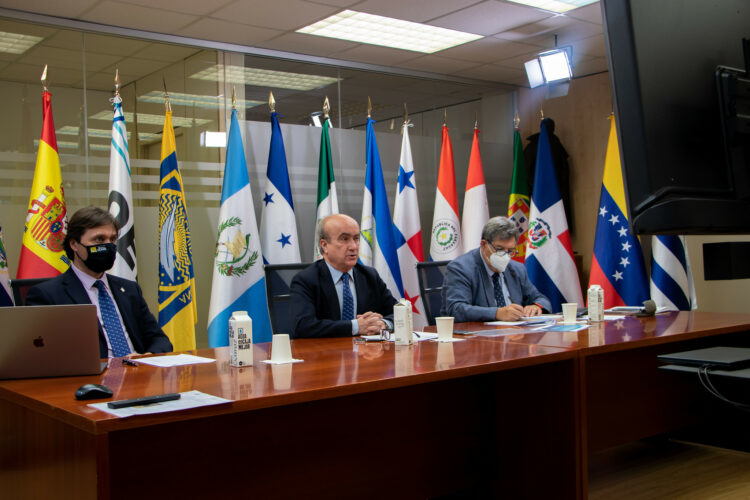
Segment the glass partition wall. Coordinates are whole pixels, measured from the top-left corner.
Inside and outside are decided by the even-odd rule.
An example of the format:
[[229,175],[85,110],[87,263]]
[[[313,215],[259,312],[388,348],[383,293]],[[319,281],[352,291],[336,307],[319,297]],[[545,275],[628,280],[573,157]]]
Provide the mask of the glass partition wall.
[[207,346],[206,330],[225,148],[207,146],[200,140],[204,132],[226,132],[235,92],[257,218],[260,222],[270,136],[268,98],[273,91],[284,137],[303,262],[312,260],[320,131],[316,121],[325,98],[329,97],[333,127],[330,131],[340,210],[360,219],[365,166],[365,126],[369,96],[391,208],[395,197],[404,109],[407,105],[423,236],[427,256],[441,144],[441,129],[446,116],[453,146],[459,202],[461,207],[475,121],[481,131],[480,142],[491,215],[505,214],[512,171],[514,92],[506,87],[485,82],[454,81],[436,75],[406,76],[390,72],[355,69],[337,63],[326,65],[133,38],[0,18],[0,30],[8,39],[21,40],[6,52],[0,52],[0,99],[5,114],[0,126],[0,223],[7,251],[11,277],[15,276],[42,123],[41,74],[46,64],[68,214],[88,204],[107,206],[114,70],[119,70],[131,161],[139,283],[153,312],[157,311],[159,165],[164,114],[164,86],[170,93],[179,165],[183,176],[193,247],[198,303],[197,345]]

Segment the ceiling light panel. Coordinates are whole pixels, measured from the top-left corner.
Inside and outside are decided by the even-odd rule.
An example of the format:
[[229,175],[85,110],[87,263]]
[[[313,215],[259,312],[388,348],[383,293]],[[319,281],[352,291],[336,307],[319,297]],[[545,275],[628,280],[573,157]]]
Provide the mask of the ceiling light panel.
[[225,81],[229,83],[293,90],[308,91],[324,87],[341,80],[340,78],[287,72],[238,66],[231,66],[215,65],[211,67],[190,75],[190,78],[209,81]]
[[[212,122],[208,119],[180,117],[172,115],[173,127],[187,127],[199,126]],[[152,125],[163,126],[164,120],[164,115],[149,114],[143,113],[138,113],[137,118],[137,123],[143,125]],[[93,120],[102,120],[111,121],[113,116],[112,111],[104,110],[89,117]],[[134,122],[134,114],[131,112],[124,112],[126,122]]]
[[300,29],[296,32],[381,46],[430,54],[482,38],[484,36],[439,27],[349,10],[340,13]]
[[15,54],[22,54],[38,43],[44,39],[38,36],[18,34],[14,33],[0,31],[0,52]]
[[507,0],[507,1],[557,13],[562,13],[595,3],[600,0]]
[[[171,105],[176,105],[209,109],[217,109],[225,107],[226,104],[224,96],[198,95],[174,92],[170,92],[169,95]],[[142,102],[163,104],[164,100],[164,92],[155,90],[136,98]],[[261,101],[244,100],[238,99],[235,103],[239,109],[245,109],[254,107],[265,103]]]

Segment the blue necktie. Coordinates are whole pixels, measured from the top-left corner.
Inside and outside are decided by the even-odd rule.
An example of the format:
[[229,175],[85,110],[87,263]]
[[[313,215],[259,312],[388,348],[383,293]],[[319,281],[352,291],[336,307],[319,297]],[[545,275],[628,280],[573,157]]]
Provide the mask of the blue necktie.
[[342,274],[343,290],[342,320],[347,320],[351,321],[354,317],[353,297],[349,283],[350,276],[346,273]]
[[99,307],[104,327],[112,349],[114,357],[121,357],[131,353],[115,307],[114,303],[107,292],[105,284],[100,280],[96,280],[94,285],[98,290],[98,295]]
[[506,305],[504,295],[501,286],[499,282],[499,274],[495,272],[492,276],[495,297],[496,299],[497,307],[505,307]]

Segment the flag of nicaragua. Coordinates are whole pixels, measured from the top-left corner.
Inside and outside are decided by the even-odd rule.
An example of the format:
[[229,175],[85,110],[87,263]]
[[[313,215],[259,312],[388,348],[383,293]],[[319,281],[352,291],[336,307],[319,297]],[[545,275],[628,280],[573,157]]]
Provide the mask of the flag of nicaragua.
[[274,110],[271,114],[272,132],[263,201],[263,207],[260,231],[263,257],[266,263],[273,264],[299,263],[301,261],[293,201],[284,146],[277,114]]
[[573,256],[571,241],[564,209],[553,164],[545,118],[542,122],[539,138],[534,184],[532,192],[526,265],[530,280],[550,301],[554,312],[560,312],[562,303],[575,302],[581,306],[583,302],[580,284]]
[[598,214],[589,284],[599,284],[604,292],[604,307],[609,308],[617,306],[640,306],[649,296],[644,260],[639,240],[631,233],[627,211],[621,165],[614,116],[610,116],[611,129],[607,148]]
[[650,293],[658,308],[663,308],[667,310],[689,310],[697,308],[696,296],[685,236],[667,235],[654,235],[652,239],[652,251]]
[[373,128],[374,120],[368,117],[366,137],[366,169],[361,226],[361,234],[362,238],[359,249],[359,258],[363,264],[374,267],[388,287],[394,297],[399,298],[403,297],[403,288],[397,253],[392,220],[387,198],[381,162]]
[[262,256],[244,152],[236,110],[232,109],[220,208],[208,325],[208,338],[210,347],[228,346],[228,321],[234,311],[247,311],[253,322],[253,343],[269,342],[271,338],[271,329],[267,303]]
[[119,93],[112,99],[114,110],[110,154],[109,192],[108,199],[109,211],[116,219],[120,227],[117,244],[117,256],[114,264],[109,274],[136,281],[137,273],[133,202],[132,195],[130,163],[125,120],[122,109],[122,100]]
[[403,126],[400,162],[393,217],[394,231],[394,236],[396,240],[398,258],[404,292],[404,297],[412,303],[413,323],[414,328],[420,329],[427,325],[423,302],[419,288],[416,266],[417,262],[422,262],[424,258],[416,183],[408,130],[411,125],[406,121]]

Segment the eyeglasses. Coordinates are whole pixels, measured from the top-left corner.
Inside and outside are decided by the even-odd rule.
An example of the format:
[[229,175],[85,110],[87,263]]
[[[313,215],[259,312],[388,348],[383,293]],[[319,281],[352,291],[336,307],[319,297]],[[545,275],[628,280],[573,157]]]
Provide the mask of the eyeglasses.
[[493,251],[493,252],[498,253],[502,256],[504,255],[508,255],[511,257],[515,257],[518,253],[516,249],[514,248],[509,250],[501,247],[499,249],[494,246],[491,242],[487,241],[487,243]]

